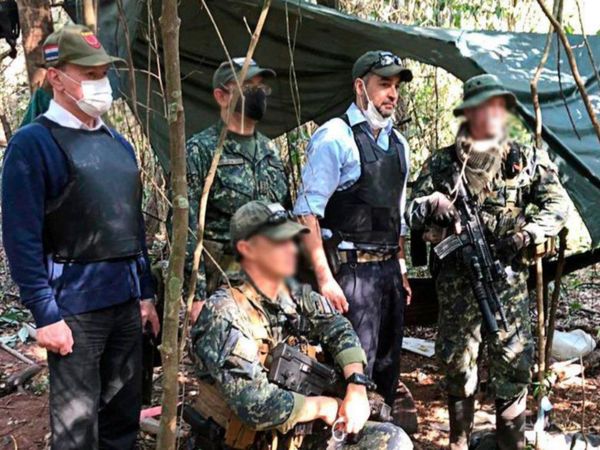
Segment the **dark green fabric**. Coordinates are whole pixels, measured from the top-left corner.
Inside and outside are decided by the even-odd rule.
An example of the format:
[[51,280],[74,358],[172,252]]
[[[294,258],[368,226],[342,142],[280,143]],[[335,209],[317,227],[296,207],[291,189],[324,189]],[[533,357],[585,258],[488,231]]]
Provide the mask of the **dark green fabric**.
[[[255,57],[258,62],[276,70],[278,76],[273,82],[274,90],[261,131],[270,136],[276,136],[309,120],[320,122],[343,112],[352,98],[351,71],[356,58],[367,50],[388,49],[402,57],[441,67],[463,80],[480,73],[493,73],[517,96],[517,110],[531,126],[534,118],[529,85],[545,43],[545,34],[465,31],[424,28],[367,21],[324,7],[293,0],[274,0]],[[563,48],[560,57],[563,91],[581,138],[572,131],[563,103],[557,73],[557,49],[554,41],[549,60],[539,85],[544,121],[544,136],[559,167],[563,181],[589,229],[595,245],[600,244],[600,171],[599,144],[576,87]],[[210,19],[198,0],[182,0],[180,4],[181,28],[181,56],[186,123],[188,136],[216,121],[216,110],[212,97],[211,81],[213,72],[226,57]],[[245,55],[250,37],[246,25],[254,27],[260,11],[260,0],[206,0],[231,55]],[[122,22],[117,19],[117,0],[104,0],[101,4],[100,38],[109,53],[127,58],[128,52]],[[149,51],[143,31],[147,16],[145,3],[136,0],[123,0],[133,44],[132,56],[136,68],[146,70]],[[168,169],[167,125],[164,116],[165,107],[157,83],[152,81],[150,137],[161,163]],[[597,107],[600,103],[598,86],[581,36],[570,36],[581,73]],[[147,75],[140,71],[136,74],[138,102],[145,103]],[[589,36],[595,60],[600,62],[600,36]],[[160,14],[160,2],[155,0],[153,13],[156,23]],[[121,76],[123,91],[130,95],[127,76]],[[139,107],[144,124],[146,109]]]
[[21,122],[20,127],[22,127],[32,122],[39,115],[44,113],[48,109],[52,96],[48,91],[42,88],[38,88],[34,93],[30,100],[29,104],[25,112]]

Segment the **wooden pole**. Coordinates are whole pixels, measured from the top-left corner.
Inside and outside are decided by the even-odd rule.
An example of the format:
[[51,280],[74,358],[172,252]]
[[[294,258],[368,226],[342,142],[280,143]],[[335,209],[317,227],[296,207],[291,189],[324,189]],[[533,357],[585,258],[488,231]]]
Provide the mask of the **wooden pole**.
[[53,32],[53,27],[52,18],[49,0],[17,0],[20,26],[22,31],[22,39],[28,77],[30,92],[32,93],[44,83],[46,70],[42,67],[44,63],[43,51],[42,46],[47,36]]
[[[536,274],[536,299],[538,316],[537,321],[538,353],[538,381],[539,385],[538,390],[538,408],[541,408],[541,401],[545,394],[545,390],[544,386],[546,369],[545,364],[545,346],[546,342],[545,331],[545,317],[543,288],[544,284],[543,275],[542,254],[536,254],[535,258]],[[536,439],[535,446],[536,450],[543,450],[543,431],[536,433]]]
[[559,234],[560,244],[554,280],[554,287],[552,293],[548,321],[545,355],[545,366],[549,367],[555,327],[556,316],[560,295],[561,282],[565,264],[565,258],[567,243],[568,229],[564,228]]
[[182,96],[179,47],[179,33],[181,20],[178,15],[178,0],[162,0],[162,15],[159,20],[162,34],[163,54],[166,82],[167,119],[169,127],[169,146],[171,167],[170,182],[172,195],[173,225],[171,240],[171,250],[165,290],[165,300],[162,341],[160,348],[163,367],[163,384],[162,409],[159,433],[157,439],[157,450],[171,450],[175,448],[177,427],[177,415],[179,350],[178,341],[179,319],[183,282],[189,210],[186,175],[185,130],[185,120]]

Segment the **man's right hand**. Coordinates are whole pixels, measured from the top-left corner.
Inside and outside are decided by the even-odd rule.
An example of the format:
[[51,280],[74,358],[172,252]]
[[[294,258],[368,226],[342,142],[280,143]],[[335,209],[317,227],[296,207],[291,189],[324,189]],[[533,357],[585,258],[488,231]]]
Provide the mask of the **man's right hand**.
[[348,313],[349,305],[345,296],[341,288],[335,279],[331,277],[321,284],[320,282],[319,286],[321,295],[328,299],[336,309],[338,311],[341,313]]
[[327,425],[332,426],[338,417],[338,412],[341,404],[341,400],[331,397],[318,397],[318,407],[319,405],[318,418],[324,421]]
[[73,345],[74,343],[71,330],[65,322],[64,320],[59,320],[61,321],[37,329],[36,339],[39,345],[48,350],[64,356],[72,352]]

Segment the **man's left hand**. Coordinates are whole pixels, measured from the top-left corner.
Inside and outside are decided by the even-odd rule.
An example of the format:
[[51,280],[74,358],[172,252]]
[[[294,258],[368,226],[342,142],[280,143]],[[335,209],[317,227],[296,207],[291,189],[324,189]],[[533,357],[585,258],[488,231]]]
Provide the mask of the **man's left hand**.
[[406,273],[402,275],[402,284],[405,291],[406,299],[406,305],[410,305],[411,304],[412,296],[412,290],[409,281],[408,274]]
[[367,395],[366,387],[361,385],[349,384],[346,391],[346,395],[339,409],[338,416],[345,419],[346,432],[350,434],[356,434],[363,428],[370,415],[370,407]]
[[151,326],[152,332],[154,336],[157,336],[160,331],[160,323],[158,315],[154,304],[151,299],[141,300],[140,304],[142,324],[142,330],[145,330],[146,324],[149,322]]

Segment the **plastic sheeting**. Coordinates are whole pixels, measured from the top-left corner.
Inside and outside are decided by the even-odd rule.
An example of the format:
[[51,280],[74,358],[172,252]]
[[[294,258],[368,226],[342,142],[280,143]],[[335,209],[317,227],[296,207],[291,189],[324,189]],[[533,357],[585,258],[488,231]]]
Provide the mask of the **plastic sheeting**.
[[[339,114],[346,108],[352,97],[350,72],[354,60],[366,50],[388,49],[403,57],[441,67],[463,80],[480,73],[494,73],[518,97],[518,111],[531,126],[534,119],[529,83],[539,62],[546,36],[540,34],[464,31],[424,28],[362,20],[331,9],[295,0],[273,0],[265,28],[255,54],[256,59],[278,72],[267,115],[259,128],[269,136],[277,136],[309,120],[320,122]],[[557,43],[554,39],[549,59],[539,84],[544,123],[544,136],[559,167],[563,181],[588,228],[596,247],[600,242],[600,146],[576,86],[563,48],[560,57],[562,92],[557,69]],[[132,45],[129,53],[124,31],[124,21],[118,18],[116,0],[103,0],[100,12],[100,38],[109,50],[127,59],[130,55],[136,68],[136,86],[138,109],[143,122],[148,124],[152,144],[162,164],[168,169],[166,106],[158,83],[146,73],[149,61],[156,63],[155,53],[148,44],[148,16],[157,26],[160,13],[160,1],[154,1],[150,16],[146,3],[136,0],[123,0]],[[187,133],[195,132],[215,121],[216,113],[212,98],[211,77],[214,70],[226,55],[211,21],[200,0],[182,0],[180,4],[181,28],[181,64]],[[244,55],[262,3],[255,0],[206,0],[230,54],[234,56]],[[569,36],[580,70],[596,111],[600,111],[600,90],[582,36]],[[600,62],[600,37],[589,36],[595,60]],[[130,98],[132,91],[126,75],[119,79],[123,93]],[[566,101],[579,135],[574,132],[567,115]]]

